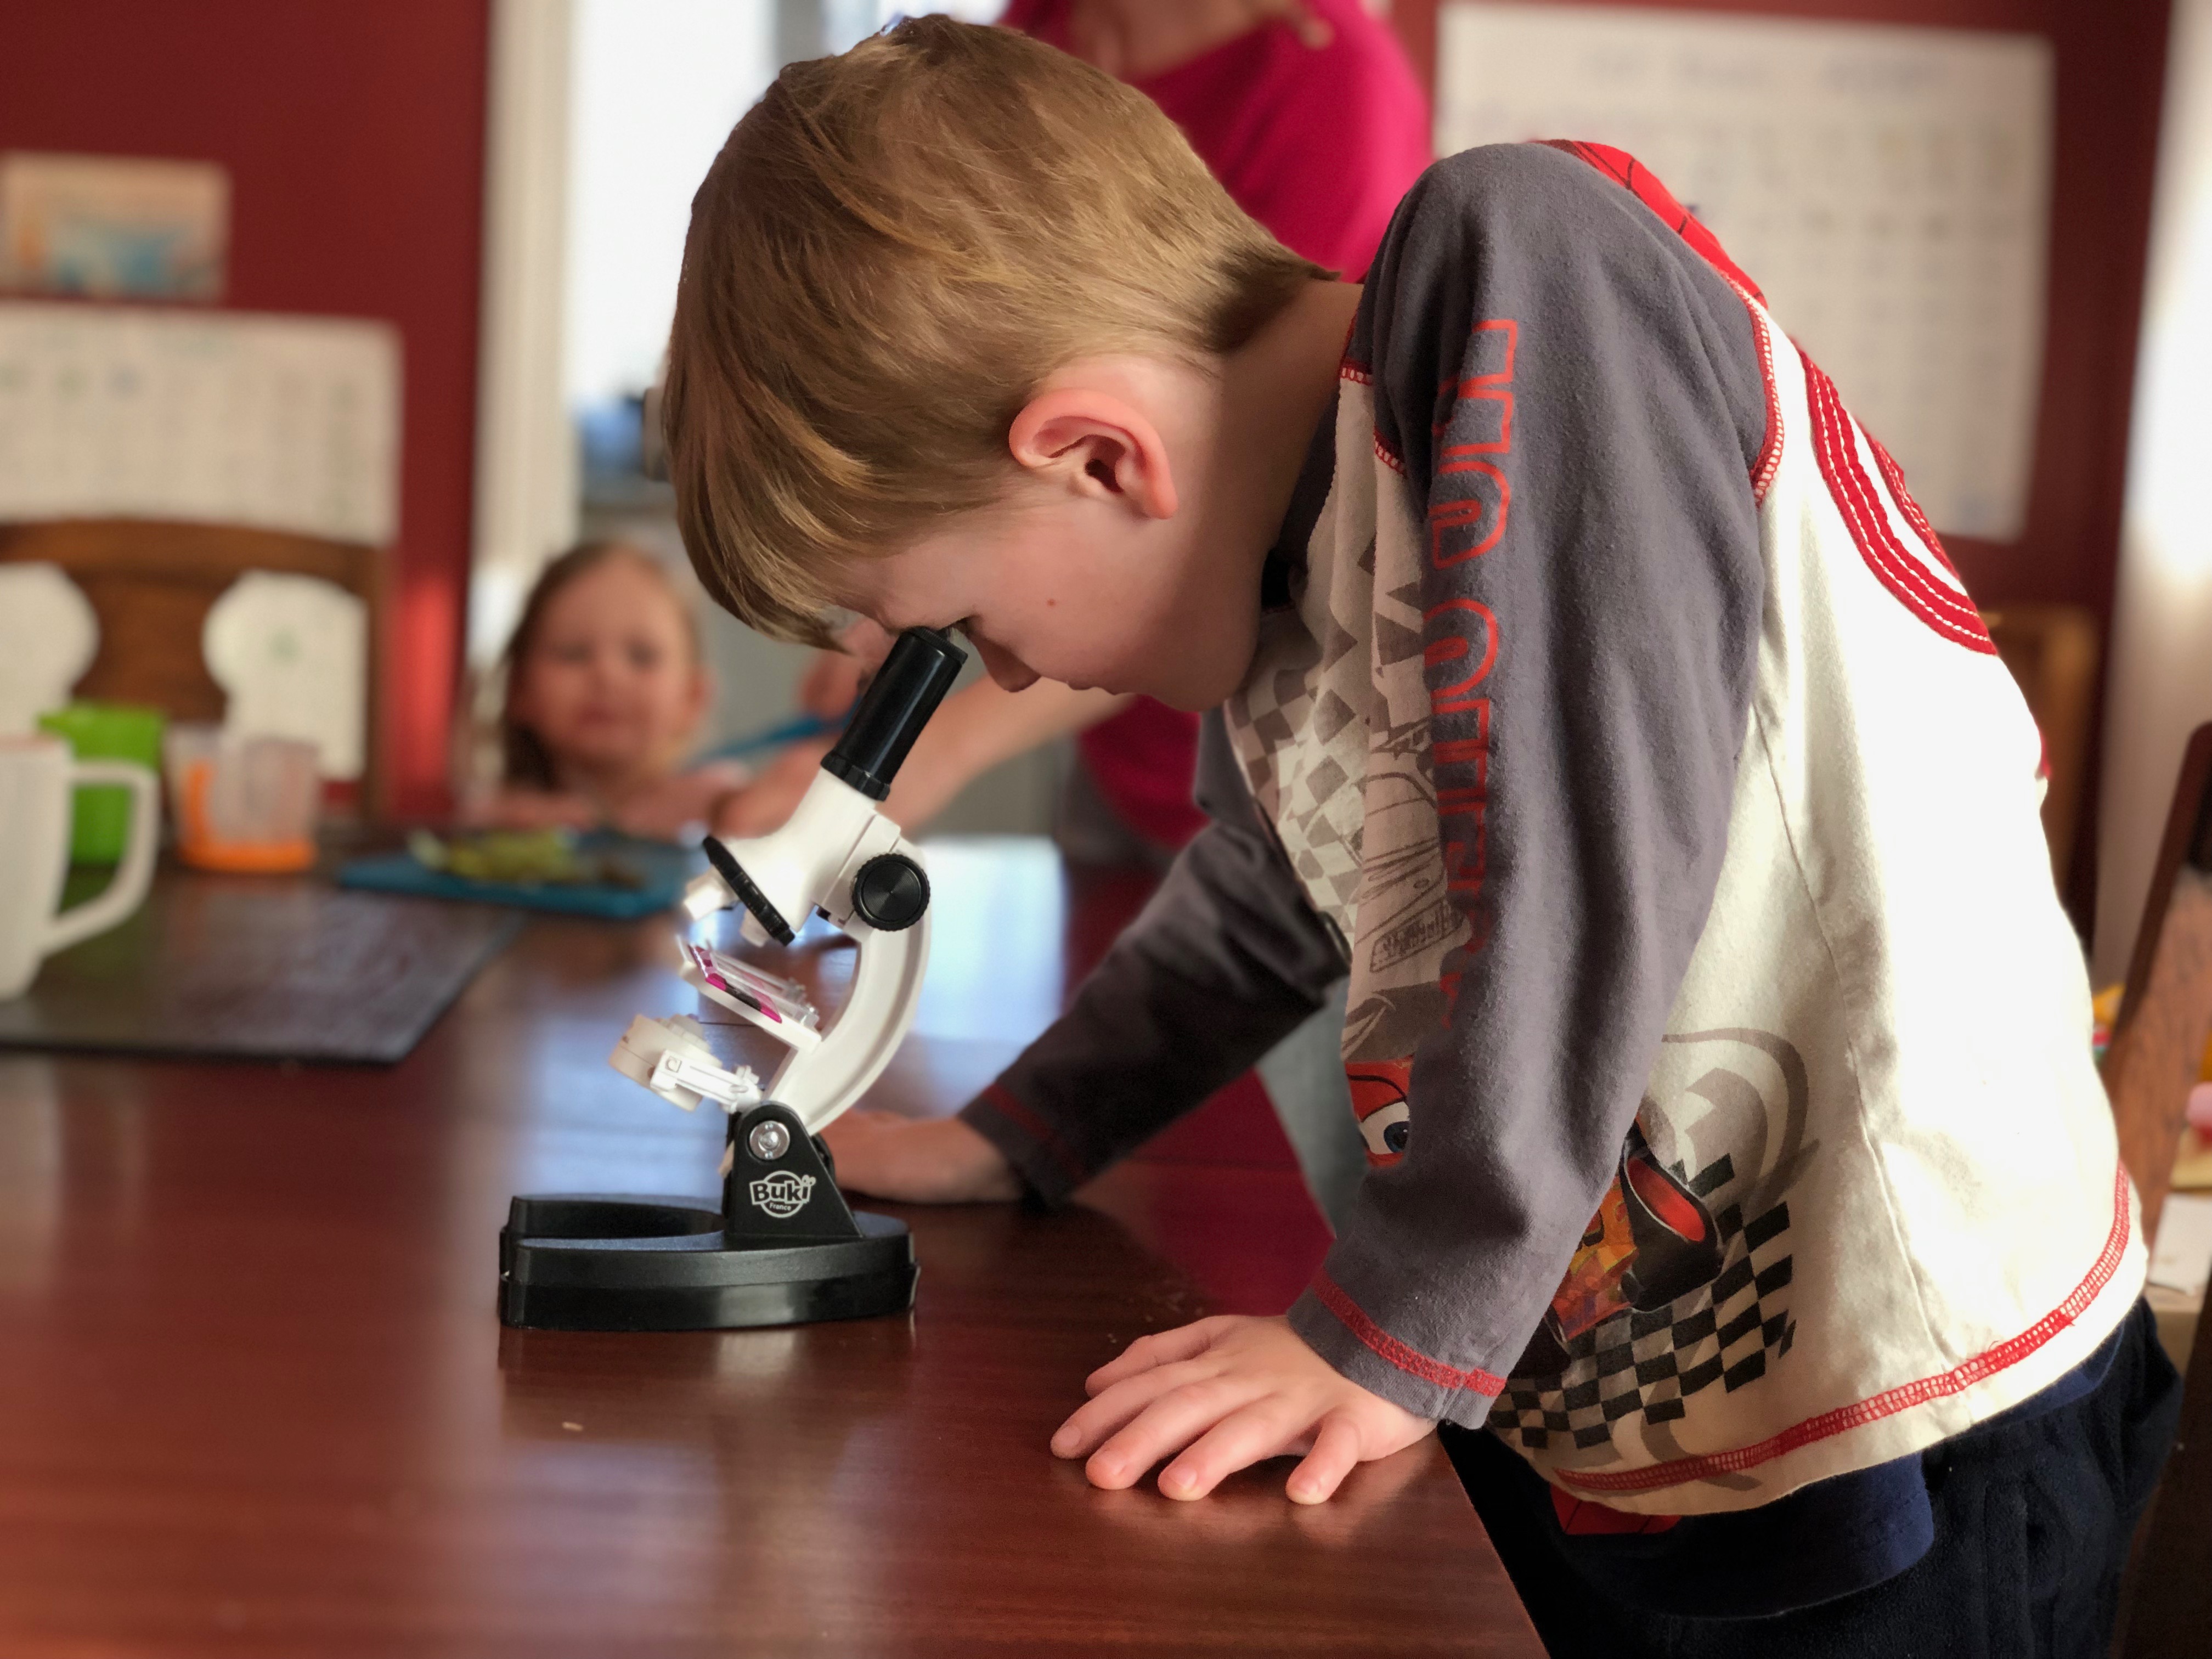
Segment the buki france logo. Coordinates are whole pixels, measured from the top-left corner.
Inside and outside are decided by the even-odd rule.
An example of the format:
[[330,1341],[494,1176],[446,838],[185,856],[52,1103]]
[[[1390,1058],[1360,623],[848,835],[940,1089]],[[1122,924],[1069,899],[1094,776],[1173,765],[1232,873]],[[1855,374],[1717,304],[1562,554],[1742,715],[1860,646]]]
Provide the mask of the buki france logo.
[[751,1182],[748,1188],[751,1203],[774,1219],[788,1219],[805,1207],[817,1178],[811,1176],[799,1176],[786,1170]]

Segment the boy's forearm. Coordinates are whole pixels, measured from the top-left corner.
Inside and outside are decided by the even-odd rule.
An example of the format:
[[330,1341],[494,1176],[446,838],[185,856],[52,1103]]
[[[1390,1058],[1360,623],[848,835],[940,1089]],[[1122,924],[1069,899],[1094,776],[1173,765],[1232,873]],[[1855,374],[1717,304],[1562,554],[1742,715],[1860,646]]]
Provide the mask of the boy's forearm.
[[1199,803],[1213,820],[1185,850],[1140,915],[1079,991],[1070,1009],[962,1115],[1008,1158],[1038,1195],[1054,1202],[1238,1075],[1318,1007],[1345,970],[1339,948],[1258,821],[1216,716],[1201,726]]

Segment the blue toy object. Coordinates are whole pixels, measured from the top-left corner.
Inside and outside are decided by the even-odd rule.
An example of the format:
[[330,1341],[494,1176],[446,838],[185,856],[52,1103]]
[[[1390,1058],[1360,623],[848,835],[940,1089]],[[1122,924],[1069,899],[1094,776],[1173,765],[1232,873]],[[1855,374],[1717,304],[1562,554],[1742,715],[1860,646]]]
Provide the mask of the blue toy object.
[[348,860],[337,872],[338,885],[349,889],[512,906],[544,912],[616,921],[636,921],[664,912],[676,904],[687,882],[706,866],[696,849],[597,831],[578,838],[578,851],[617,860],[638,878],[635,884],[486,881],[428,868],[405,850]]

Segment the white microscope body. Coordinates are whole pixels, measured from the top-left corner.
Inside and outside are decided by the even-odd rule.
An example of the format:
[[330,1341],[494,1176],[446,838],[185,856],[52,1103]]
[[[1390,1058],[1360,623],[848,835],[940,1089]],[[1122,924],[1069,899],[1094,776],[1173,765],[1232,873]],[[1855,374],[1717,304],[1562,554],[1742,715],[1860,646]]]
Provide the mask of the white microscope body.
[[770,1098],[795,1112],[810,1134],[817,1133],[858,1099],[878,1078],[911,1026],[928,954],[927,884],[921,854],[866,794],[825,770],[818,773],[790,821],[770,835],[726,844],[726,859],[691,882],[683,908],[696,921],[725,908],[744,908],[743,937],[763,947],[774,938],[761,914],[787,919],[782,944],[815,909],[857,943],[860,957],[848,996],[825,1030],[799,987],[690,941],[679,941],[682,976],[704,996],[731,1010],[786,1047],[786,1052],[763,1088],[749,1067],[725,1071],[708,1048],[697,1023],[684,1017],[635,1018],[610,1059],[616,1069],[688,1111],[709,1098],[732,1114]]
[[817,1135],[877,1080],[913,1023],[928,952],[929,884],[920,854],[878,807],[921,728],[953,682],[965,653],[937,630],[912,629],[899,636],[790,821],[772,834],[726,844],[710,836],[702,846],[712,867],[688,886],[683,905],[693,924],[725,908],[743,909],[742,937],[756,947],[789,944],[817,910],[856,942],[859,953],[848,996],[825,1027],[800,985],[679,934],[680,974],[703,995],[774,1038],[784,1048],[764,1087],[750,1066],[725,1067],[692,1018],[635,1018],[610,1057],[616,1070],[688,1111],[711,1099],[730,1115],[719,1209],[690,1199],[559,1193],[515,1197],[501,1237],[501,1318],[518,1328],[607,1330],[730,1328],[879,1315],[911,1307],[916,1272],[908,1229],[895,1218],[848,1208]]

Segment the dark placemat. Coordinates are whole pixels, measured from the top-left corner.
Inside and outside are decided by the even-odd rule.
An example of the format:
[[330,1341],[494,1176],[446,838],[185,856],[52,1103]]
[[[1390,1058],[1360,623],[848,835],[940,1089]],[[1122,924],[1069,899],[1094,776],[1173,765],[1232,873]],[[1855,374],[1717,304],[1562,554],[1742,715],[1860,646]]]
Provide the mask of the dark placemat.
[[0,1048],[217,1058],[390,1064],[403,1059],[481,967],[515,937],[522,919],[510,910],[337,890],[319,878],[226,877],[163,870],[141,910],[120,927],[48,958],[27,994],[0,1003]]

